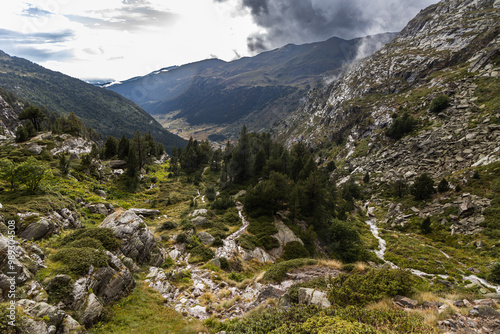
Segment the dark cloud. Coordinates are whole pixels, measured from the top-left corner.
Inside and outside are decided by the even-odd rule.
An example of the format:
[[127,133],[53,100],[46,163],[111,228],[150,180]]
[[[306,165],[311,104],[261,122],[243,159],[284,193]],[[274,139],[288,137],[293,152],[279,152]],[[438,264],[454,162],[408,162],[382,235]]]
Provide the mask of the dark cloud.
[[87,16],[67,15],[67,18],[73,21],[81,23],[88,27],[95,28],[135,31],[140,30],[146,27],[158,26],[160,24],[173,23],[178,19],[178,15],[167,11],[158,10],[150,6],[145,2],[138,0],[124,0],[123,2],[126,6],[116,9],[98,11],[97,13],[106,18],[98,18]]
[[249,10],[254,20],[265,32],[256,33],[248,37],[247,44],[250,51],[257,52],[291,43],[299,44],[322,40],[335,36],[349,39],[366,35],[392,31],[400,31],[406,24],[413,17],[422,9],[439,0],[353,0],[349,1],[341,0],[233,0],[238,1],[242,9]]

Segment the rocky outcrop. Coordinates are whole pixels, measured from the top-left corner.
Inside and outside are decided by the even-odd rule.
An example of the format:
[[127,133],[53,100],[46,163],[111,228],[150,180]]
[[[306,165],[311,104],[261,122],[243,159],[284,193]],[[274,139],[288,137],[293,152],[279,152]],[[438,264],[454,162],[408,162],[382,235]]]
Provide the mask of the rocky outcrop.
[[215,238],[210,234],[206,232],[199,232],[198,235],[198,237],[200,241],[203,245],[210,245],[214,242]]
[[299,288],[298,295],[299,300],[299,304],[308,305],[314,305],[326,308],[330,307],[331,305],[330,301],[328,300],[326,292],[318,291],[314,289],[306,288]]
[[18,113],[22,110],[22,106],[17,102],[12,101],[9,103],[0,95],[0,139],[4,139],[16,136],[15,135],[15,131],[21,123],[18,118]]
[[152,217],[160,215],[160,211],[159,210],[151,209],[133,208],[132,208],[128,210],[138,215],[146,216],[148,217]]
[[22,333],[38,333],[42,334],[57,333],[86,333],[85,329],[75,320],[68,314],[57,307],[43,302],[37,302],[26,299],[22,299],[16,302],[16,306],[21,307],[26,316],[27,317],[22,317],[17,329]]
[[295,235],[295,233],[282,222],[278,220],[274,222],[274,224],[278,231],[278,232],[272,236],[279,241],[279,247],[273,249],[269,251],[270,255],[278,259],[282,254],[284,246],[288,243],[294,241],[299,242],[303,244],[302,240]]
[[140,264],[149,264],[157,267],[163,263],[163,257],[158,247],[154,236],[140,217],[135,212],[128,210],[130,211],[116,212],[106,217],[99,227],[110,228],[113,230],[116,237],[122,240],[121,252],[126,256],[132,258]]
[[50,237],[55,230],[56,226],[53,222],[46,218],[42,217],[37,221],[29,224],[19,233],[19,237],[28,240],[39,240],[45,238]]
[[58,143],[57,147],[51,150],[50,153],[53,155],[57,155],[62,153],[69,154],[75,154],[77,155],[90,153],[92,149],[93,142],[87,139],[80,137],[74,137],[70,135],[66,134],[59,135],[63,142],[56,142]]

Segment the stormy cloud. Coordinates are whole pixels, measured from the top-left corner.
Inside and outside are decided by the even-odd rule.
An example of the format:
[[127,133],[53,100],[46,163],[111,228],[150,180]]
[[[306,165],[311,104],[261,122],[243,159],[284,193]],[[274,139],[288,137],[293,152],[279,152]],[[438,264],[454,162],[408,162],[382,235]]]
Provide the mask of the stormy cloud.
[[288,43],[294,43],[299,44],[322,40],[335,36],[347,39],[386,32],[398,32],[422,9],[438,1],[436,0],[353,0],[349,1],[341,0],[226,0],[230,1],[239,1],[240,8],[251,13],[254,21],[262,30],[249,36],[247,40],[248,49],[253,52],[257,52],[278,47]]

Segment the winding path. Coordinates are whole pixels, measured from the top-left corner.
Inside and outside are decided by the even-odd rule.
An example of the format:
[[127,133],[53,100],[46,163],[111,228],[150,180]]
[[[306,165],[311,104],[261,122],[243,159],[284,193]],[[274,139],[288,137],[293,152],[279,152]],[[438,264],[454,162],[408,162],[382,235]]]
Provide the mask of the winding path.
[[236,243],[236,239],[237,239],[248,229],[249,223],[242,214],[243,206],[237,206],[239,216],[242,222],[242,226],[239,229],[223,240],[223,246],[219,247],[216,251],[216,257],[221,258],[221,257],[230,258],[232,253],[239,252],[238,247]]

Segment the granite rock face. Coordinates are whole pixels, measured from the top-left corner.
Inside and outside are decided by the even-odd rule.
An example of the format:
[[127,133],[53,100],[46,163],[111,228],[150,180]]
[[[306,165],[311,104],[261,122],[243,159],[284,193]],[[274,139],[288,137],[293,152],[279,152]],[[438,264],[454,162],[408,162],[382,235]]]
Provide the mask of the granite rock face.
[[116,212],[106,217],[99,227],[110,228],[113,230],[116,237],[122,240],[121,252],[126,256],[135,260],[139,264],[149,264],[157,267],[163,263],[163,256],[158,247],[154,236],[140,217],[132,211],[128,210],[123,212]]

